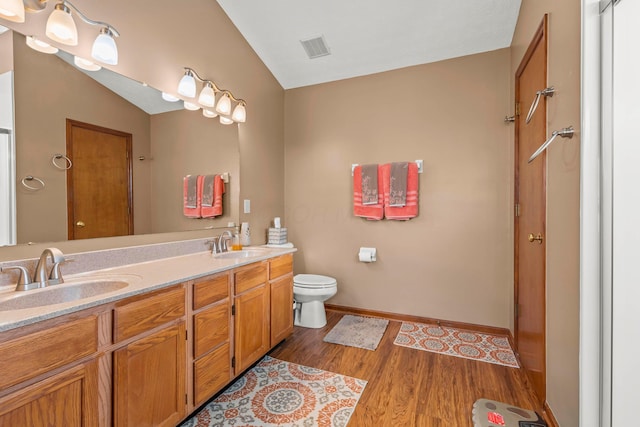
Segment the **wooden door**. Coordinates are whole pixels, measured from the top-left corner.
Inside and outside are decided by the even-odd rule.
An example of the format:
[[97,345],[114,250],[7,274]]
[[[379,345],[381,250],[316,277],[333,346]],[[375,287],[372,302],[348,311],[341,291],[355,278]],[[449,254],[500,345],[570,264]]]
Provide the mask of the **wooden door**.
[[98,368],[95,360],[75,367],[0,399],[0,426],[22,426],[37,427],[60,426],[71,427],[94,426],[98,425]]
[[541,97],[538,107],[530,122],[525,122],[526,114],[538,91],[547,88],[547,17],[545,16],[516,73],[516,103],[519,114],[516,121],[515,148],[515,200],[516,206],[515,229],[515,290],[515,344],[524,368],[527,372],[541,404],[546,400],[546,336],[545,332],[546,302],[545,266],[546,248],[545,220],[546,208],[546,151],[529,164],[528,159],[546,139],[546,97]]
[[293,274],[288,274],[277,279],[270,283],[271,288],[270,293],[271,323],[271,348],[287,337],[293,332]]
[[67,119],[67,155],[71,160],[73,165],[67,172],[68,239],[80,239],[128,235],[133,234],[133,216],[132,165],[131,161],[132,135],[127,133],[100,127]]
[[270,304],[269,288],[267,283],[262,284],[235,297],[235,344],[234,348],[235,352],[235,375],[239,374],[265,354],[270,349]]
[[186,396],[186,353],[185,324],[182,322],[133,342],[114,352],[114,422],[117,427],[138,427],[175,426],[185,416]]

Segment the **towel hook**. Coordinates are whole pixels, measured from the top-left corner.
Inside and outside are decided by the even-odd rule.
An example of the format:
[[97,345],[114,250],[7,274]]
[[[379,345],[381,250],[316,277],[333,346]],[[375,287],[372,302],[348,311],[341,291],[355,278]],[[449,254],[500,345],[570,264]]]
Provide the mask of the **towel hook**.
[[541,96],[549,97],[553,97],[554,91],[555,93],[555,88],[552,86],[536,92],[536,96],[530,108],[525,121],[528,124],[531,120],[536,110]]
[[[30,189],[28,190],[38,191],[44,188],[45,184],[43,180],[39,178],[29,175],[24,177],[21,181],[21,182],[25,188]],[[26,181],[36,181],[42,186],[36,187],[35,187],[28,185]]]
[[573,126],[569,126],[569,127],[561,129],[560,131],[554,131],[551,137],[540,146],[531,156],[528,161],[529,164],[544,151],[553,141],[557,136],[561,136],[563,138],[567,138],[572,139],[574,132]]
[[[58,169],[63,170],[67,170],[71,168],[72,166],[72,161],[66,156],[62,154],[56,153],[52,158],[51,160],[53,165]],[[63,165],[56,162],[60,159],[64,159],[65,163]]]

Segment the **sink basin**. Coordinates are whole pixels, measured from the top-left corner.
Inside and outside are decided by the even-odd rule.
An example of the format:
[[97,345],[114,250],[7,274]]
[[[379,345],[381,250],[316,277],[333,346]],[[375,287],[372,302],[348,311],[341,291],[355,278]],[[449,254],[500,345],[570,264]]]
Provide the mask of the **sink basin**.
[[233,251],[225,252],[218,254],[214,255],[214,258],[219,259],[241,259],[254,257],[263,255],[267,252],[261,250],[255,249],[247,249],[245,250]]
[[76,301],[97,296],[126,288],[130,283],[123,280],[95,279],[90,279],[82,281],[55,285],[40,289],[28,291],[12,292],[10,296],[0,300],[0,311],[6,311],[40,307],[68,302]]

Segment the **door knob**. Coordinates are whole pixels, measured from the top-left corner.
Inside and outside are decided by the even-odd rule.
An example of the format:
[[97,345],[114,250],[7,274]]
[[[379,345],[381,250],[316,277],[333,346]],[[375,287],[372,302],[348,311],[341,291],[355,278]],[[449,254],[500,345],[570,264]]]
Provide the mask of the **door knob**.
[[531,242],[537,241],[541,245],[543,241],[543,237],[540,232],[536,235],[535,235],[532,233],[531,232],[528,236],[528,241]]
[[85,223],[82,221],[77,221],[76,225],[81,228],[85,227]]

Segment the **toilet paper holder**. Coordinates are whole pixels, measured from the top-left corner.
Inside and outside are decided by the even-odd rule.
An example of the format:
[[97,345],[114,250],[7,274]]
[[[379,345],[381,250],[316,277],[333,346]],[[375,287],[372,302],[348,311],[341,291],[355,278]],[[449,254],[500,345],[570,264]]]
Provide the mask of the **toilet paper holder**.
[[373,248],[361,247],[358,254],[359,261],[362,262],[368,263],[369,262],[375,262],[377,258],[377,252],[376,248]]

